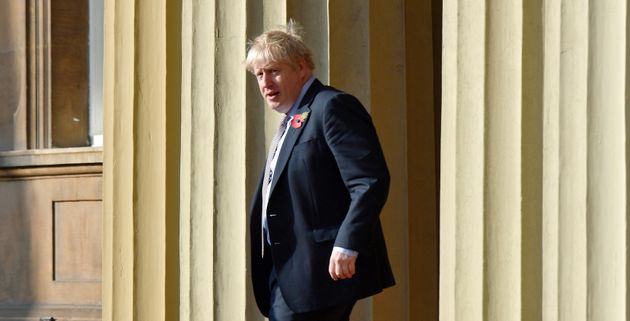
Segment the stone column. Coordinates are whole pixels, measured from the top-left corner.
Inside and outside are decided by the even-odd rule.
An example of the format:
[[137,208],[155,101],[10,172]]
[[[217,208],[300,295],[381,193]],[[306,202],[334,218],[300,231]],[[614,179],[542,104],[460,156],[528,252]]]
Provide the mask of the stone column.
[[490,1],[444,1],[443,96],[441,188],[440,320],[623,320],[627,314],[627,149],[627,22],[628,12],[626,1],[579,1],[549,0],[516,2]]
[[626,1],[615,1],[590,1],[589,6],[589,53],[588,102],[587,114],[588,118],[587,209],[587,250],[588,304],[587,316],[589,320],[597,320],[610,321],[628,318],[628,266],[627,259],[628,237],[627,227],[628,211],[628,119],[628,96],[629,92],[628,79],[628,5]]
[[549,66],[544,71],[545,82],[544,95],[545,123],[544,132],[544,179],[543,192],[545,196],[543,211],[544,215],[543,226],[543,277],[545,281],[543,288],[543,320],[587,320],[587,187],[587,142],[588,34],[588,1],[545,1],[545,45],[546,51],[544,59]]
[[[470,2],[446,1],[444,8],[444,29],[441,190],[440,320],[521,320],[524,305],[536,291],[523,282],[526,273],[540,274],[536,269],[524,272],[525,258],[536,256],[526,243],[536,236],[536,228],[530,229],[528,225],[539,213],[536,208],[538,200],[527,193],[531,183],[524,174],[528,162],[537,162],[540,145],[526,129],[539,127],[535,117],[527,117],[529,89],[525,84],[523,70],[529,58],[524,56],[523,3],[499,1],[474,1]],[[535,178],[538,172],[528,173]]]
[[210,1],[194,0],[185,2],[183,8],[183,60],[182,127],[181,254],[182,280],[180,296],[181,320],[251,321],[264,319],[256,306],[250,282],[248,204],[260,177],[266,154],[266,145],[276,131],[279,120],[277,113],[265,108],[253,76],[246,72],[244,64],[247,40],[255,37],[268,27],[285,24],[286,16],[286,3],[282,1],[269,2],[221,0]]
[[179,313],[178,299],[179,291],[179,186],[180,114],[181,80],[181,2],[175,0],[146,2],[108,1],[105,8],[105,122],[104,181],[103,320],[177,320]]
[[265,109],[254,79],[249,80],[244,65],[247,39],[256,36],[267,26],[284,24],[286,17],[286,3],[282,1],[272,3],[242,0],[190,1],[162,0],[139,3],[115,1],[106,3],[105,88],[105,168],[104,307],[104,320],[262,320],[251,293],[248,256],[248,205],[264,162],[267,127],[276,129],[278,117]]
[[545,235],[551,235],[544,241],[545,277],[551,281],[544,283],[544,320],[618,320],[626,318],[627,312],[627,201],[627,93],[627,20],[628,14],[626,1],[608,1],[600,2],[547,0],[545,4],[547,14],[544,21],[549,22],[545,32],[546,60],[551,61],[545,69],[545,80],[550,85],[545,90],[545,195],[550,199],[544,203]]
[[445,1],[443,15],[443,56],[442,73],[443,79],[441,152],[440,233],[440,320],[462,321],[467,320],[484,320],[484,301],[483,297],[484,273],[483,261],[484,257],[483,230],[484,224],[484,121],[485,31],[485,4],[481,1]]
[[249,28],[256,29],[260,20],[248,9],[249,1],[195,1],[186,2],[184,6],[183,48],[184,74],[182,105],[182,189],[181,198],[182,290],[180,295],[182,309],[181,320],[263,320],[252,297],[249,273],[248,208],[249,200],[264,160],[264,121],[262,105],[253,106],[252,100],[258,94],[248,83],[244,62]]
[[215,4],[211,1],[184,1],[182,13],[182,129],[180,212],[181,268],[180,320],[213,320],[214,310],[214,285],[213,261],[214,251],[214,197],[215,135],[214,88],[215,68],[214,64],[215,54]]

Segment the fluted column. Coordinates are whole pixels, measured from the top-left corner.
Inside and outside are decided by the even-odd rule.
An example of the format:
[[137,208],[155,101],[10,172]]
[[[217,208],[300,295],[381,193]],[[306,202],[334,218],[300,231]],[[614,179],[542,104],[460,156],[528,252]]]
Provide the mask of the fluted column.
[[179,305],[167,303],[177,301],[179,290],[179,257],[178,236],[180,120],[181,61],[179,52],[172,49],[180,46],[181,2],[175,0],[146,2],[112,1],[106,3],[105,60],[105,126],[104,197],[103,320],[177,320]]
[[213,170],[215,189],[213,194],[214,201],[213,212],[214,226],[213,259],[214,321],[245,320],[245,283],[248,278],[246,261],[247,205],[250,197],[246,192],[246,131],[247,117],[245,95],[245,74],[242,63],[245,58],[246,30],[246,10],[245,1],[220,0],[215,2],[214,80],[213,106],[214,122],[214,143],[212,157],[215,161]]
[[524,213],[521,196],[523,191],[522,158],[524,143],[521,130],[524,126],[522,116],[524,106],[521,101],[523,92],[521,56],[522,52],[522,4],[517,1],[499,1],[486,1],[486,39],[484,131],[484,188],[483,242],[484,252],[484,320],[520,320],[521,303],[523,299],[522,284],[514,281],[524,277],[521,269],[523,250],[523,222],[525,215],[534,213]]
[[589,67],[588,90],[588,138],[587,213],[588,303],[588,319],[607,321],[620,320],[628,317],[628,277],[627,251],[628,243],[627,225],[628,211],[627,207],[628,151],[627,145],[628,123],[628,68],[627,64],[628,52],[628,13],[626,1],[590,1],[589,6]]
[[[521,320],[529,309],[536,309],[530,300],[538,294],[536,284],[540,285],[540,272],[536,266],[525,272],[527,260],[535,259],[541,250],[527,243],[539,237],[540,199],[530,194],[540,182],[540,167],[528,166],[540,161],[540,142],[527,129],[540,128],[540,119],[532,102],[532,90],[522,69],[529,68],[540,46],[531,48],[524,44],[524,22],[528,21],[522,3],[499,1],[447,1],[444,8],[444,27],[441,195],[441,241],[440,320]],[[534,280],[534,285],[524,283],[525,277]]]
[[220,0],[211,1],[194,0],[183,3],[183,61],[184,69],[182,102],[182,188],[181,199],[182,289],[180,296],[182,309],[181,320],[246,320],[251,321],[264,319],[257,308],[251,287],[249,266],[248,209],[250,198],[259,180],[266,153],[265,145],[276,130],[279,116],[265,107],[254,78],[246,72],[244,64],[247,42],[270,27],[283,25],[286,20],[286,1],[271,2]]
[[485,72],[485,18],[485,3],[481,1],[444,1],[443,24],[442,115],[440,210],[440,320],[463,321],[468,320],[484,320],[484,230],[484,174]]
[[543,260],[544,281],[543,290],[543,320],[587,320],[587,206],[587,125],[588,31],[588,1],[545,1],[545,35],[545,84],[544,102],[545,116],[544,139],[544,187]]
[[550,0],[514,2],[488,1],[446,1],[444,8],[443,94],[441,190],[440,320],[626,320],[628,307],[627,280],[627,180],[627,93],[627,38],[628,9],[626,1]]
[[215,4],[211,1],[185,1],[182,10],[182,124],[180,213],[181,267],[180,320],[214,320],[214,286],[213,259],[215,251],[214,242],[214,191],[215,141],[214,84],[215,70],[214,66],[215,26]]
[[256,87],[248,79],[244,64],[247,39],[255,32],[261,30],[267,12],[277,12],[250,1],[188,1],[184,7],[184,68],[182,157],[182,265],[181,320],[262,320],[251,293],[248,246],[248,204],[264,160],[265,122],[262,104]]
[[626,104],[627,86],[626,60],[627,56],[627,5],[625,1],[546,1],[547,14],[544,20],[550,22],[547,28],[545,78],[549,85],[545,89],[545,187],[544,264],[545,272],[544,299],[544,320],[625,320],[627,313],[627,263],[626,248],[628,243],[627,226],[627,108]]

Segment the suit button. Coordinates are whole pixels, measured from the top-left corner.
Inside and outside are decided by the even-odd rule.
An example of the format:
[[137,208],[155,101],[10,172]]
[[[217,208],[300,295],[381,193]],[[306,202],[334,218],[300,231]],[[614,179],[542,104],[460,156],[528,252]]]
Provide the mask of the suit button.
[[273,245],[280,245],[280,242],[274,242]]
[[274,217],[278,216],[278,214],[269,214],[269,217]]

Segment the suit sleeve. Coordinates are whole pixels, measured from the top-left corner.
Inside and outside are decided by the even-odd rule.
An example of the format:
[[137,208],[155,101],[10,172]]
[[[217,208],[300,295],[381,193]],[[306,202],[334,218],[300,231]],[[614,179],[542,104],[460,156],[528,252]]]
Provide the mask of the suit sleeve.
[[357,99],[347,94],[341,93],[332,97],[326,105],[324,112],[324,129],[326,141],[334,157],[345,185],[349,193],[351,200],[347,213],[339,229],[335,242],[335,246],[357,251],[361,253],[369,249],[370,240],[380,213],[388,196],[390,178],[382,150],[370,116]]

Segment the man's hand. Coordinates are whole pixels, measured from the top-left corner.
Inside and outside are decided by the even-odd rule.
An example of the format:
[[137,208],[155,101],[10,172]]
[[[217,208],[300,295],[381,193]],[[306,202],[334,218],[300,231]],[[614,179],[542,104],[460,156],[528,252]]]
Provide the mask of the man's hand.
[[355,264],[357,257],[348,255],[335,250],[333,250],[330,258],[329,265],[329,273],[332,279],[336,281],[339,279],[347,279],[352,278],[355,273]]

